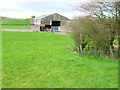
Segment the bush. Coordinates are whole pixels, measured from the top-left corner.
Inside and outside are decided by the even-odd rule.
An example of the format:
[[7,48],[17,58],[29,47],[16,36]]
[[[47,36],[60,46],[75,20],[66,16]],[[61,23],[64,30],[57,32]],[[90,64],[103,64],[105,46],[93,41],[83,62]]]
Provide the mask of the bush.
[[81,17],[77,18],[76,17],[73,21],[72,19],[72,28],[73,34],[72,32],[72,37],[75,42],[75,45],[73,50],[76,50],[77,53],[82,54],[88,54],[89,51],[89,54],[97,55],[102,56],[106,55],[109,56],[114,56],[114,50],[113,41],[114,43],[116,33],[115,32],[115,24],[113,19],[100,19],[102,20],[98,19],[89,17]]

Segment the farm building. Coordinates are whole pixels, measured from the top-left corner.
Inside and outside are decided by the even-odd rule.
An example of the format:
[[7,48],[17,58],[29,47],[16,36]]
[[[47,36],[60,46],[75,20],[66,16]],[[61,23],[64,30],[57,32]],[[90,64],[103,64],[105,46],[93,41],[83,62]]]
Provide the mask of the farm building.
[[38,17],[32,18],[30,24],[35,28],[36,28],[37,31],[44,31],[59,32],[66,31],[66,26],[69,21],[69,19],[68,18],[61,15],[57,13],[54,13],[54,14],[42,16]]

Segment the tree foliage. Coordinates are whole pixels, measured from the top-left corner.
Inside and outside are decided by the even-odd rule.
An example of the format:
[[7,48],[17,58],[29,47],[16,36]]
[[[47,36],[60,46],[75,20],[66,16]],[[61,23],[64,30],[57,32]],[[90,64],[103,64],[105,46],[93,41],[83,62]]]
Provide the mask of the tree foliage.
[[[75,42],[75,46],[78,48],[77,51],[79,50],[79,53],[88,52],[88,50],[92,50],[98,53],[100,54],[98,55],[105,55],[105,54],[109,56],[114,56],[114,53],[117,52],[119,57],[120,49],[120,26],[119,28],[120,24],[120,2],[88,2],[90,3],[83,4],[77,7],[77,10],[86,12],[88,16],[82,17],[78,17],[72,21],[73,36],[72,34],[72,36]],[[114,44],[114,42],[117,36],[119,45],[118,51],[115,51]]]

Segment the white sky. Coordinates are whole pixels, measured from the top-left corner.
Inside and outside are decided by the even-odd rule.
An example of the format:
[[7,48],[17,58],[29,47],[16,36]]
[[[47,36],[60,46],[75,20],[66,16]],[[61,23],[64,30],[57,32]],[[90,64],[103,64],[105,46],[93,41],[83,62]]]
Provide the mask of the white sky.
[[71,18],[75,16],[77,16],[83,14],[73,8],[77,6],[76,5],[80,4],[78,3],[87,2],[91,0],[0,0],[0,16],[3,16],[15,18],[28,18],[32,16],[32,15],[39,16],[47,14],[58,13],[65,16],[69,18]]

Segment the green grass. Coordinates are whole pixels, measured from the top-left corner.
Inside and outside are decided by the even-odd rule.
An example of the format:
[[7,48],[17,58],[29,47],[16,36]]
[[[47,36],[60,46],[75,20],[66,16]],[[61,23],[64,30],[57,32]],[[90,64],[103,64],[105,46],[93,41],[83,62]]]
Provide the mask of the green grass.
[[23,32],[3,32],[3,36],[2,38],[3,42],[2,47],[2,61],[3,79],[3,83],[2,83],[4,88],[34,88],[117,88],[118,86],[118,65],[117,61],[106,60],[102,58],[94,57],[83,56],[79,56],[70,52],[69,51],[69,45],[73,45],[73,42],[69,35],[61,35],[50,33],[45,32],[43,33]]
[[4,29],[9,28],[29,28],[30,20],[28,19],[21,19],[9,18],[6,18],[2,19],[2,27],[3,29],[6,28]]
[[0,30],[0,90],[2,87],[2,32]]
[[29,24],[31,22],[27,19],[17,19],[7,18],[2,20],[2,24],[12,24],[10,25],[17,24]]

